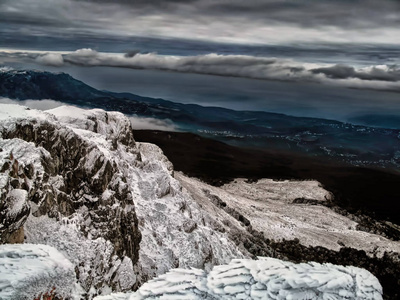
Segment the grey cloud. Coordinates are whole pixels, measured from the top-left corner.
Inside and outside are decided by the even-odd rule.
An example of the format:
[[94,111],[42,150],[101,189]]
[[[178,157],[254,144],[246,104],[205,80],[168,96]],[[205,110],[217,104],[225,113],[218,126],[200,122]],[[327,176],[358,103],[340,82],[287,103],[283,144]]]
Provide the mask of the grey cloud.
[[[155,12],[160,15],[167,12],[172,13],[177,16],[188,17],[196,19],[206,19],[210,17],[232,18],[231,22],[238,18],[246,19],[251,22],[260,21],[267,23],[295,24],[299,26],[309,27],[318,25],[323,26],[336,26],[341,27],[354,26],[358,28],[370,27],[374,24],[380,27],[385,26],[394,26],[400,24],[400,5],[399,1],[384,0],[379,1],[371,0],[352,0],[348,1],[338,0],[307,0],[303,1],[291,0],[262,0],[254,1],[232,0],[163,0],[138,0],[134,1],[124,0],[111,1],[107,0],[83,0],[84,2],[107,5],[117,5],[122,6],[126,9],[132,9],[132,12],[141,8],[159,9]],[[73,0],[75,1],[82,2],[82,0]]]
[[243,55],[224,55],[212,54],[193,56],[164,56],[153,53],[149,53],[143,54],[139,52],[130,53],[124,55],[100,53],[91,49],[81,49],[69,54],[65,54],[63,58],[65,62],[77,65],[86,66],[109,66],[140,69],[154,69],[193,73],[252,78],[292,81],[321,81],[321,77],[316,75],[323,75],[327,78],[332,79],[339,79],[356,78],[361,80],[394,81],[392,82],[400,81],[400,69],[395,65],[378,67],[374,66],[359,69],[346,65],[336,65],[325,67],[315,68],[311,68],[291,60]]
[[173,131],[178,131],[178,127],[170,120],[166,119],[167,120],[163,120],[152,118],[147,118],[135,116],[134,116],[129,117],[129,118],[131,122],[132,126],[135,130],[141,130],[145,129],[152,130]]
[[323,74],[330,78],[335,79],[339,79],[356,78],[364,80],[394,81],[392,82],[400,81],[400,68],[394,65],[390,66],[386,66],[384,69],[376,67],[372,67],[365,69],[357,70],[353,67],[345,65],[334,65],[336,66],[322,68],[318,68],[310,70],[313,74]]
[[53,53],[48,53],[41,55],[36,58],[36,62],[37,62],[40,64],[51,66],[60,66],[64,64],[63,56],[61,54]]
[[68,14],[72,8],[67,9],[69,0],[51,1],[41,2],[37,0],[21,0],[17,1],[7,0],[0,1],[0,23],[11,24],[28,25],[50,27],[55,27],[53,26],[62,27],[67,26],[71,24],[71,19]]
[[383,26],[398,25],[400,21],[399,10],[400,12],[400,3],[397,1],[375,1],[371,0],[357,1],[330,1],[326,0],[314,1],[282,1],[278,0],[256,1],[242,1],[235,0],[227,2],[217,1],[213,2],[207,7],[209,11],[219,14],[242,16],[254,19],[255,18],[266,21],[271,21],[281,23],[295,24],[306,27],[313,26],[334,26],[341,27],[354,26],[358,28],[369,27],[373,24]]
[[311,74],[304,69],[301,65],[278,59],[240,55],[225,55],[211,54],[195,56],[164,56],[153,53],[142,54],[138,53],[134,56],[104,53],[100,53],[91,49],[81,49],[74,52],[63,55],[63,60],[67,63],[83,66],[108,66],[141,69],[169,70],[170,71],[228,76],[242,77],[263,79],[284,80],[313,79]]
[[124,56],[124,57],[129,58],[133,57],[141,52],[139,51],[141,50],[130,50],[126,52]]
[[114,0],[116,1],[110,0],[75,0],[73,1],[80,2],[84,2],[102,4],[116,4],[128,6],[138,7],[142,6],[165,7],[170,6],[176,4],[191,4],[195,2],[202,1],[200,0]]

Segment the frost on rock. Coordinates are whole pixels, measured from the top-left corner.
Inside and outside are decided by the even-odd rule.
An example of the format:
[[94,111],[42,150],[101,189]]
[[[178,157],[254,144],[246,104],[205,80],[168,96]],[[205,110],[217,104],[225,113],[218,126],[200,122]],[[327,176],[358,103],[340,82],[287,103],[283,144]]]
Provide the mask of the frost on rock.
[[[346,267],[329,264],[310,263],[296,264],[271,258],[262,258],[258,260],[236,259],[227,265],[215,266],[209,273],[194,269],[189,270],[175,269],[146,283],[135,293],[125,296],[130,300],[159,299],[255,299],[290,299],[303,300],[319,299],[340,300],[338,299],[377,300],[382,299],[382,288],[378,280],[368,271],[354,267]],[[110,300],[115,298],[105,298],[101,300]]]
[[74,265],[62,254],[54,248],[46,245],[21,244],[15,245],[6,244],[0,246],[0,299],[11,300],[33,299],[46,293],[52,293],[60,297],[66,298],[70,296],[75,286],[75,280]]
[[213,219],[197,204],[189,194],[184,191],[178,181],[172,177],[173,171],[172,165],[163,154],[159,147],[146,143],[137,143],[142,159],[140,173],[136,171],[130,174],[136,174],[136,179],[131,178],[130,182],[138,182],[133,188],[139,196],[135,204],[137,214],[139,221],[139,228],[142,234],[142,241],[140,246],[138,266],[140,275],[138,279],[142,283],[153,277],[163,274],[172,268],[187,268],[192,267],[209,269],[214,265],[227,263],[233,258],[241,258],[245,257],[235,244],[229,239],[227,233],[214,230],[213,222],[221,222]]
[[[126,164],[134,164],[138,156],[132,134],[130,129],[125,134],[118,131],[118,126],[114,124],[108,131],[100,128],[107,126],[100,121],[96,128],[106,135],[75,127],[80,119],[70,118],[73,125],[60,122],[55,115],[15,105],[8,105],[0,115],[0,122],[1,194],[0,214],[6,213],[17,217],[5,219],[12,225],[4,227],[13,233],[3,233],[0,228],[1,243],[12,242],[10,237],[26,222],[24,228],[27,242],[52,245],[64,253],[76,266],[76,275],[88,298],[102,290],[126,291],[132,288],[136,280],[132,266],[137,262],[139,245],[141,236],[137,226],[137,219],[131,192],[128,187],[126,176],[119,164],[121,152],[127,160]],[[103,112],[102,117],[115,122],[121,115]],[[84,114],[85,110],[72,111],[73,115],[79,117]],[[99,112],[95,111],[85,116],[94,120]],[[24,232],[21,239],[17,242],[24,242]],[[122,120],[123,125],[130,122]],[[24,214],[16,213],[23,210]]]
[[[8,105],[5,109],[0,106],[0,158],[0,178],[2,203],[13,201],[12,213],[28,205],[28,210],[12,223],[25,230],[25,242],[51,245],[63,253],[75,266],[76,275],[85,293],[85,297],[91,299],[94,295],[133,290],[148,280],[173,268],[193,267],[210,269],[213,265],[227,263],[233,258],[245,258],[243,254],[225,232],[215,230],[223,223],[205,212],[201,208],[173,177],[173,166],[156,145],[134,142],[130,120],[120,113],[64,107],[42,112],[15,105]],[[14,195],[26,195],[24,202],[10,198]]]
[[28,143],[19,139],[6,140],[0,139],[0,171],[0,243],[8,243],[23,242],[23,226],[30,212],[30,206],[28,200],[32,195],[28,193],[33,187],[34,170],[43,173],[43,169],[41,164],[42,158],[50,156],[44,149],[36,148],[33,143]]

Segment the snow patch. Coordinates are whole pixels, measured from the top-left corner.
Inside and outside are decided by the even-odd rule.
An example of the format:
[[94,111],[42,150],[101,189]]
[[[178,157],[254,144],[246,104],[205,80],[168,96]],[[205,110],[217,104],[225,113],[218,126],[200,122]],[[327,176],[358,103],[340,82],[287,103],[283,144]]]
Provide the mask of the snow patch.
[[6,245],[0,245],[0,299],[6,300],[31,299],[47,292],[49,293],[54,289],[55,293],[60,296],[65,298],[71,294],[75,286],[75,280],[74,265],[62,254],[54,248],[46,245],[21,244],[17,245],[4,244]]
[[[219,212],[204,192],[216,196],[226,203],[229,207],[238,211],[251,222],[252,228],[263,233],[265,238],[275,240],[292,240],[296,238],[305,246],[320,246],[337,251],[344,245],[353,248],[366,251],[369,256],[382,256],[385,251],[400,253],[400,242],[392,241],[379,235],[357,230],[357,223],[347,217],[336,213],[328,207],[321,205],[308,205],[306,200],[312,200],[314,204],[323,203],[331,198],[331,194],[327,191],[316,181],[296,181],[292,180],[276,181],[269,179],[262,179],[257,182],[249,182],[244,179],[238,179],[221,187],[214,187],[194,178],[190,178],[179,172],[175,172],[175,177],[196,199],[210,214],[218,216]],[[304,199],[306,203],[296,203],[295,199]]]
[[9,192],[7,196],[8,200],[8,204],[7,202],[9,208],[8,213],[11,217],[14,217],[18,215],[22,210],[26,209],[27,203],[28,194],[27,191],[20,189],[14,189]]

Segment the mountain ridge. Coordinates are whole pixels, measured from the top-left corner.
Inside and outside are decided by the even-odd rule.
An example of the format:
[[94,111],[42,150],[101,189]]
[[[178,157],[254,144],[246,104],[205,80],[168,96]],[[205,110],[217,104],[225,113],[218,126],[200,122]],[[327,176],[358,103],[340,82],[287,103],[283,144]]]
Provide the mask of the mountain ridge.
[[[257,111],[239,111],[218,107],[205,107],[194,104],[183,104],[161,99],[155,99],[127,93],[116,93],[105,91],[99,91],[65,74],[55,74],[47,72],[21,71],[2,71],[0,75],[0,96],[12,98],[22,94],[21,99],[33,98],[38,100],[48,98],[85,108],[99,108],[111,111],[117,111],[142,118],[150,118],[164,121],[171,124],[179,131],[191,132],[236,146],[262,149],[267,148],[331,160],[345,162],[351,165],[360,166],[388,168],[394,170],[398,170],[400,166],[400,129],[394,129],[376,128],[345,123],[339,121],[304,117],[295,117],[282,114]],[[36,85],[29,77],[36,77],[40,84]],[[27,94],[23,94],[26,88]]]

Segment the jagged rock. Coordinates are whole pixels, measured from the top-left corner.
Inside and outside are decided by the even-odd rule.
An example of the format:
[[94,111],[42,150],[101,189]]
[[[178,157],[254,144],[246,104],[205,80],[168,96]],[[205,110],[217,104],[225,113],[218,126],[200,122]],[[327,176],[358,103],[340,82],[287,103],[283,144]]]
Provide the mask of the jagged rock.
[[173,177],[173,166],[156,145],[135,142],[129,120],[119,113],[63,107],[44,112],[28,110],[21,106],[5,105],[0,111],[0,157],[2,208],[13,199],[11,195],[15,193],[25,194],[24,202],[30,210],[23,210],[16,220],[11,219],[6,229],[20,235],[19,228],[24,228],[25,241],[50,245],[63,252],[74,265],[77,278],[86,298],[91,299],[95,294],[111,291],[124,291],[136,288],[149,279],[177,267],[211,268],[215,264],[227,263],[232,258],[246,257],[228,237],[228,233],[214,232],[212,223],[223,227],[221,222],[209,217]]
[[[80,241],[86,240],[97,241],[96,247],[105,251],[101,260],[96,254],[88,260],[76,261],[82,285],[87,292],[93,287],[97,289],[115,285],[117,290],[126,290],[134,286],[135,280],[131,280],[130,286],[115,281],[121,264],[130,262],[132,270],[138,259],[139,245],[141,238],[131,192],[126,187],[126,177],[119,169],[114,159],[102,147],[90,138],[88,128],[101,132],[106,136],[103,142],[110,144],[116,139],[118,146],[131,149],[136,146],[129,129],[129,121],[124,118],[119,124],[117,120],[123,115],[96,111],[74,119],[82,122],[74,127],[63,124],[52,115],[17,107],[18,116],[26,114],[26,118],[14,118],[6,117],[0,128],[2,138],[0,141],[3,158],[12,153],[13,160],[3,160],[1,213],[9,212],[3,222],[7,222],[2,233],[2,243],[9,242],[11,233],[17,231],[27,219],[32,205],[32,217],[50,217],[59,222],[73,223],[77,228]],[[55,243],[51,238],[43,236],[52,234],[48,227],[42,232],[30,226],[26,226],[28,236],[32,242]],[[86,116],[91,118],[85,123],[90,124],[82,129],[77,129],[84,121]],[[99,275],[111,272],[107,279]],[[134,151],[128,151],[132,157],[136,158]],[[61,238],[54,232],[54,239]],[[10,206],[14,214],[10,216]],[[96,126],[90,127],[92,121]],[[116,124],[122,127],[112,126]],[[92,274],[87,273],[90,269]]]
[[28,192],[29,188],[25,174],[18,161],[12,153],[8,153],[4,150],[0,152],[0,160],[4,162],[1,168],[0,179],[0,243],[19,243],[23,242],[24,231],[22,227],[30,213],[30,206],[28,202]]

